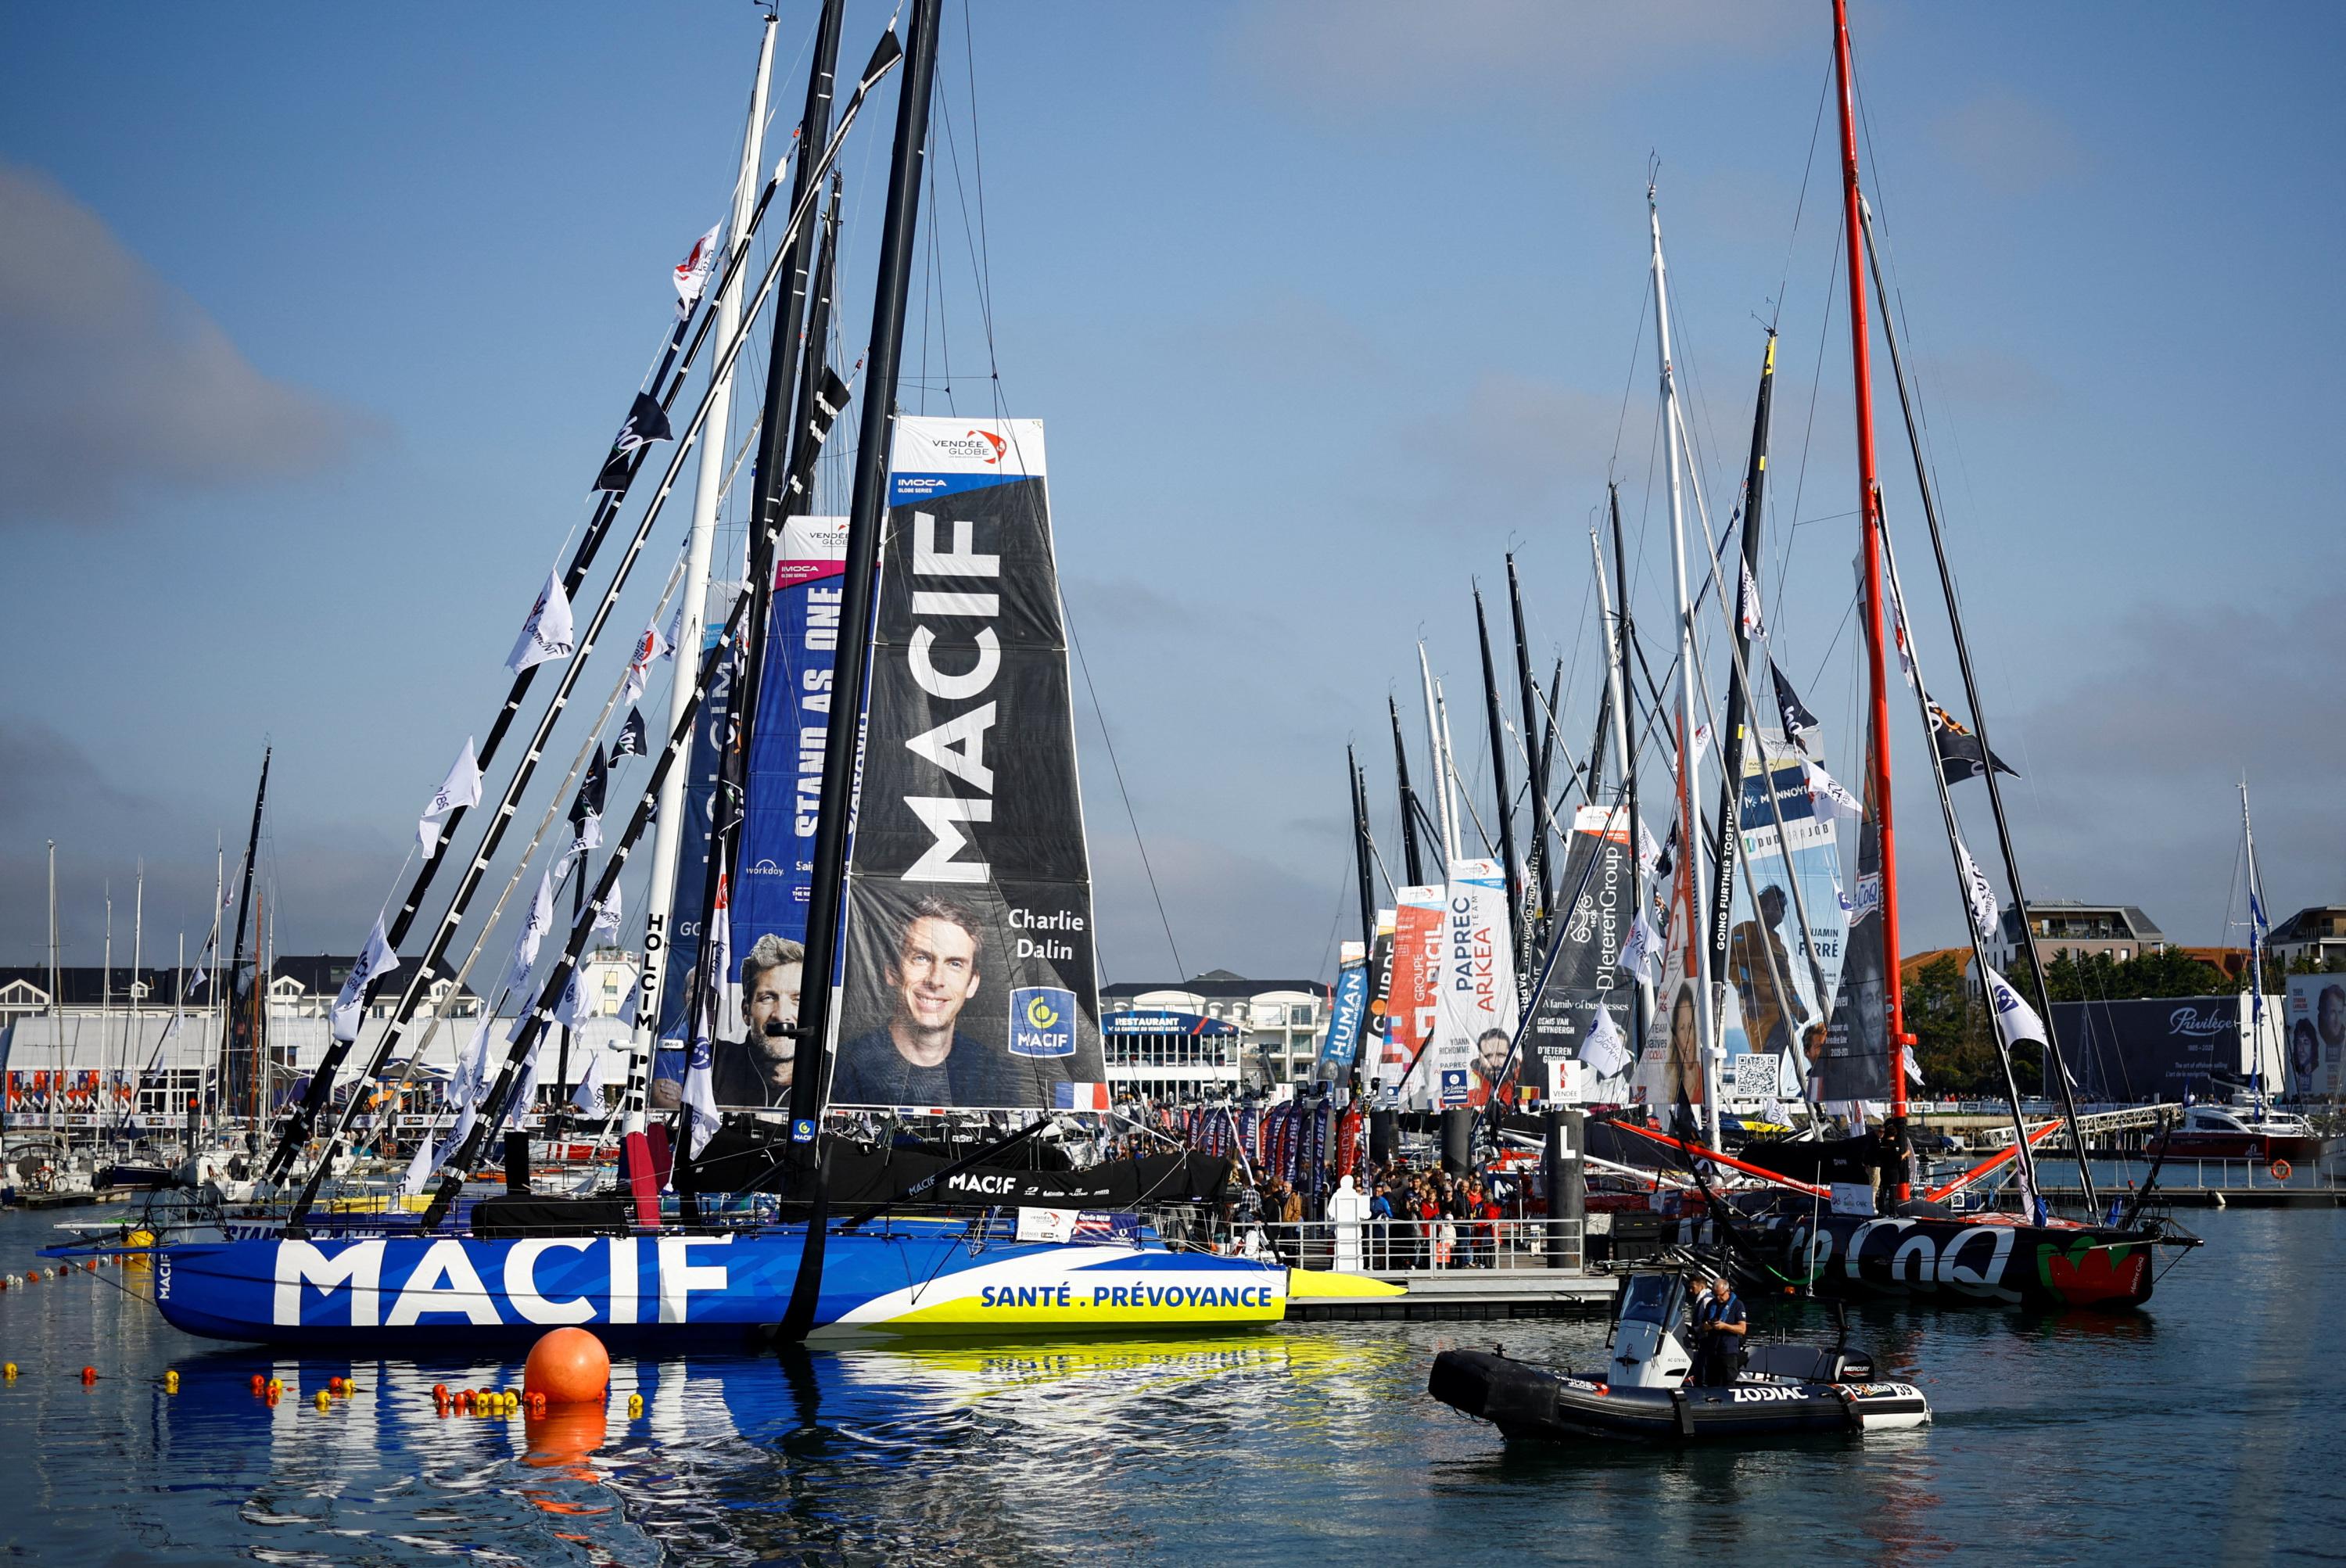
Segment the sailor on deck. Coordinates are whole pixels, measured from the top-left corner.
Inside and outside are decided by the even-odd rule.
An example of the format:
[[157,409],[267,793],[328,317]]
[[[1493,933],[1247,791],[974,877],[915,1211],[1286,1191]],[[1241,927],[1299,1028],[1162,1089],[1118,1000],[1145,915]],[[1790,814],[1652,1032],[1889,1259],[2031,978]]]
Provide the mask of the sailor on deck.
[[1694,1307],[1698,1339],[1692,1381],[1698,1386],[1724,1387],[1732,1383],[1748,1329],[1746,1308],[1724,1275],[1713,1276],[1708,1292],[1698,1295]]

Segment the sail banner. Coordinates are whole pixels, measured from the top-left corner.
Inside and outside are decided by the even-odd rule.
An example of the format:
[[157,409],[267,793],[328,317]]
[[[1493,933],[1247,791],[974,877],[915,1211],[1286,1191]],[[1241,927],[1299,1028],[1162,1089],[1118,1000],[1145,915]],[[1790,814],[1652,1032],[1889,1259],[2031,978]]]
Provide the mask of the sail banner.
[[1339,975],[1334,988],[1328,1025],[1319,1056],[1315,1076],[1322,1082],[1348,1082],[1361,1040],[1368,1007],[1369,973],[1363,943],[1347,942],[1343,946]]
[[1398,1098],[1413,1076],[1422,1091],[1436,1014],[1434,997],[1442,955],[1444,888],[1431,884],[1401,887],[1397,892],[1392,986],[1389,1006],[1385,1069],[1380,1074],[1380,1089]]
[[[1843,966],[1821,1056],[1812,1057],[1810,1065],[1815,1100],[1839,1102],[1884,1099],[1890,1093],[1888,995],[1883,933],[1882,860],[1873,768],[1868,767],[1861,815],[1852,817],[1840,801],[1836,825],[1842,833],[1855,829],[1858,848],[1855,886],[1844,897],[1847,924]],[[1869,725],[1868,747],[1880,743]]]
[[1359,1057],[1362,1066],[1360,1076],[1365,1082],[1373,1082],[1383,1062],[1388,1033],[1393,969],[1393,957],[1396,914],[1392,910],[1379,910],[1376,915],[1374,940],[1369,950],[1367,971],[1369,983],[1367,1010]]
[[[1546,1063],[1588,1059],[1583,1050],[1599,1009],[1609,1012],[1616,1035],[1626,1037],[1629,1031],[1636,977],[1622,964],[1623,951],[1635,922],[1627,810],[1583,805],[1573,818],[1560,891],[1564,904],[1552,938],[1554,945],[1544,984],[1534,998],[1521,1049],[1532,1080],[1547,1082]],[[1610,1072],[1590,1072],[1593,1078],[1617,1075],[1630,1058],[1625,1050]],[[1592,1098],[1608,1097],[1592,1084]]]
[[1434,1101],[1442,1108],[1486,1105],[1505,1069],[1519,1016],[1518,993],[1507,914],[1505,873],[1497,861],[1484,858],[1450,861],[1437,995],[1437,1030],[1433,1057]]
[[[724,748],[732,735],[731,697],[739,672],[735,660],[719,661],[695,721],[685,793],[685,815],[675,885],[678,892],[668,932],[658,1013],[658,1038],[668,1047],[656,1059],[653,1078],[681,1087],[686,1064],[679,1044],[688,1037],[689,1021],[685,1014],[688,984],[698,962],[702,935],[698,905],[707,879],[709,850],[713,830],[715,800]],[[712,585],[701,637],[700,657],[716,646],[730,613],[737,585]]]
[[770,626],[750,746],[732,934],[733,951],[746,954],[762,934],[804,942],[844,574],[847,519],[799,516],[787,519],[780,540]]
[[[1814,769],[1780,730],[1761,728],[1745,755],[1738,823],[1747,874],[1737,894],[1743,917],[1730,932],[1726,978],[1738,997],[1750,1050],[1773,1054],[1809,1074],[1822,1060],[1814,1028],[1826,1019],[1830,999],[1838,987],[1849,931],[1849,915],[1842,894],[1839,823],[1854,830],[1856,819],[1841,816],[1831,797],[1810,789]],[[1800,915],[1807,916],[1806,944]]]
[[2346,977],[2332,973],[2293,974],[2287,977],[2288,1092],[2297,1097],[2336,1096],[2346,1092]]
[[845,1105],[1050,1107],[1058,1084],[1104,1082],[1089,868],[1076,759],[1067,647],[1050,524],[1042,422],[903,417],[897,423],[873,637],[866,748],[850,860],[843,985],[831,1101]]

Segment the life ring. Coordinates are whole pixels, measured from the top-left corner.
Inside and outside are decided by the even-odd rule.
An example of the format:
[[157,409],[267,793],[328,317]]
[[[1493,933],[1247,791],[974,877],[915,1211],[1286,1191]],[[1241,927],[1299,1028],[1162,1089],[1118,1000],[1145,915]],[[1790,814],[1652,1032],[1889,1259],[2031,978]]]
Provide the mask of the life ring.
[[2286,1158],[2275,1158],[2269,1168],[2269,1174],[2277,1181],[2286,1182],[2292,1175],[2292,1166]]

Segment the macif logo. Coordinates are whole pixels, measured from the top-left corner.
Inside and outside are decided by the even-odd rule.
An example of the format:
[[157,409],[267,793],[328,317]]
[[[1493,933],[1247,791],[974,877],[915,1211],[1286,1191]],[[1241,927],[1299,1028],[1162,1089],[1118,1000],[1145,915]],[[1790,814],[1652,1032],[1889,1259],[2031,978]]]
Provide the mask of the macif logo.
[[1068,1057],[1076,1054],[1076,1034],[1073,1023],[1076,1003],[1073,991],[1054,987],[1024,987],[1012,990],[1009,999],[1009,1050],[1012,1054],[1029,1057]]

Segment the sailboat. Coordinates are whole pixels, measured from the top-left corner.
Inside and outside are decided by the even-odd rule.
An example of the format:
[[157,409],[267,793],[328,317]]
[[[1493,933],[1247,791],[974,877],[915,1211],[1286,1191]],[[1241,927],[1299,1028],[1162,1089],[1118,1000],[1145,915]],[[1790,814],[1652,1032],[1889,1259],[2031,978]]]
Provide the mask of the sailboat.
[[[324,1145],[290,1209],[257,1233],[165,1240],[155,1248],[158,1308],[178,1328],[214,1338],[294,1344],[372,1343],[406,1353],[464,1349],[579,1323],[617,1344],[652,1349],[775,1338],[1219,1329],[1278,1321],[1291,1295],[1396,1294],[1379,1282],[1170,1246],[1135,1213],[1106,1206],[1144,1196],[1141,1162],[1028,1176],[1007,1159],[1102,1084],[1088,874],[1074,770],[1072,714],[1038,421],[927,421],[898,414],[895,396],[939,26],[940,0],[913,0],[905,41],[883,38],[833,128],[828,94],[842,5],[830,0],[819,28],[790,223],[750,307],[719,326],[712,388],[679,437],[652,514],[698,438],[717,443],[709,405],[821,194],[821,179],[871,87],[903,66],[851,511],[844,533],[830,711],[866,720],[827,725],[807,878],[799,1016],[767,1019],[760,1039],[792,1044],[787,1115],[719,1115],[710,1095],[731,922],[711,922],[696,962],[682,1108],[670,1125],[648,1115],[649,1040],[638,1030],[626,1073],[619,1189],[577,1196],[533,1193],[525,1136],[506,1136],[508,1191],[487,1196],[472,1183],[498,1128],[526,1105],[539,1044],[565,1012],[595,926],[656,816],[670,846],[678,815],[667,802],[710,690],[738,674],[770,592],[741,594],[701,653],[648,780],[536,996],[456,1130],[417,1157],[431,1195],[419,1214],[318,1211],[322,1183],[354,1121],[348,1106],[327,1126],[332,1071],[322,1068],[279,1139],[279,1175],[317,1131]],[[827,368],[801,387],[785,473],[769,468],[752,530],[750,582],[770,585],[789,519],[848,388]],[[855,1143],[833,1125],[832,1105],[975,1110],[1023,1124],[956,1159],[923,1159]],[[540,733],[450,907],[460,914],[544,738]],[[562,677],[558,708],[612,603],[607,594]],[[724,300],[749,252],[740,233],[713,295]],[[758,76],[761,97],[774,38],[770,17]],[[388,962],[352,984],[362,1006]],[[777,339],[800,326],[788,305],[777,312]],[[699,638],[678,637],[679,681]],[[702,909],[729,910],[721,881]]]

